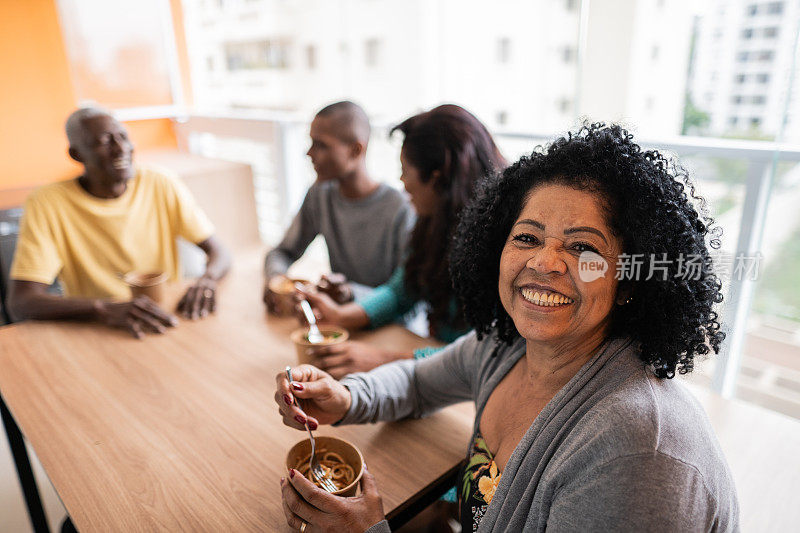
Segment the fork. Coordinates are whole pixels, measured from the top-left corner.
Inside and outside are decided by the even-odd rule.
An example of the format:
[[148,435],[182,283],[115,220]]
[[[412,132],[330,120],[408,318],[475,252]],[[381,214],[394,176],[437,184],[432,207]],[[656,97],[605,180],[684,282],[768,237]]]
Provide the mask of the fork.
[[[296,398],[295,398],[293,403],[302,411],[306,420],[305,426],[309,435],[311,446],[311,453],[309,465],[311,476],[316,479],[324,490],[331,493],[336,492],[337,488],[326,476],[315,454],[316,450],[314,437],[308,423],[308,418],[302,410]],[[286,369],[286,373],[290,386],[292,382],[291,367],[287,365]]]

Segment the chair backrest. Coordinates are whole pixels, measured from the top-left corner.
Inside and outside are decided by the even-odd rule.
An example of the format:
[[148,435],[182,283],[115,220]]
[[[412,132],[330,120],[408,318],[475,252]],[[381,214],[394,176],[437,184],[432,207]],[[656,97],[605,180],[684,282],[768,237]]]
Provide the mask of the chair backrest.
[[7,309],[6,301],[8,289],[9,274],[18,236],[19,228],[19,224],[22,214],[22,208],[12,208],[10,209],[0,210],[0,324],[7,324],[11,322]]
[[234,252],[263,246],[259,235],[252,167],[248,164],[204,157],[174,150],[138,152],[137,161],[144,165],[164,168],[178,175],[214,224],[217,236]]

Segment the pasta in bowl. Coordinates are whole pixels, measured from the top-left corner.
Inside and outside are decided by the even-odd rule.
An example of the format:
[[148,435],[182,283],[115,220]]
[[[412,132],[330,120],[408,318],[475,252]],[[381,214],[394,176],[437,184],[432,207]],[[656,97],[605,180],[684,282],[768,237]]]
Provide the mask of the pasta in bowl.
[[[347,497],[356,495],[359,482],[363,472],[364,461],[361,452],[352,444],[344,440],[333,437],[323,436],[315,436],[316,446],[316,456],[327,476],[338,488],[333,494]],[[311,447],[309,439],[304,439],[293,446],[287,454],[286,465],[287,469],[295,469],[319,486],[309,473],[309,467]]]

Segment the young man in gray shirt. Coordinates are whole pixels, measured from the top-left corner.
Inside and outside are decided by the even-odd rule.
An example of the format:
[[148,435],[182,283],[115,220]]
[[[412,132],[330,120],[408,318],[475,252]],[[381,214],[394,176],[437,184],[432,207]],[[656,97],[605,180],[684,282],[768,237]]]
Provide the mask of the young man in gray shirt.
[[387,185],[376,182],[368,175],[365,158],[370,134],[370,123],[362,107],[348,101],[330,104],[317,113],[310,127],[311,146],[307,153],[311,159],[318,179],[310,188],[300,209],[279,245],[267,254],[265,268],[266,280],[264,301],[271,306],[267,288],[272,277],[285,274],[288,269],[304,252],[313,239],[320,234],[325,238],[332,270],[344,275],[355,292],[366,291],[387,281],[403,259],[406,238],[415,221],[413,209],[401,192]]

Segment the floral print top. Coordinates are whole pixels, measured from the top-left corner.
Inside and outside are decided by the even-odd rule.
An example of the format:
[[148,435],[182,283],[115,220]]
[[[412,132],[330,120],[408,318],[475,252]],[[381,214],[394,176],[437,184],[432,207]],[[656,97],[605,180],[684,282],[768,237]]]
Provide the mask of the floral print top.
[[473,440],[467,463],[462,471],[461,486],[459,491],[460,517],[463,533],[476,532],[485,512],[494,495],[496,488],[500,482],[501,476],[492,454],[478,430]]

